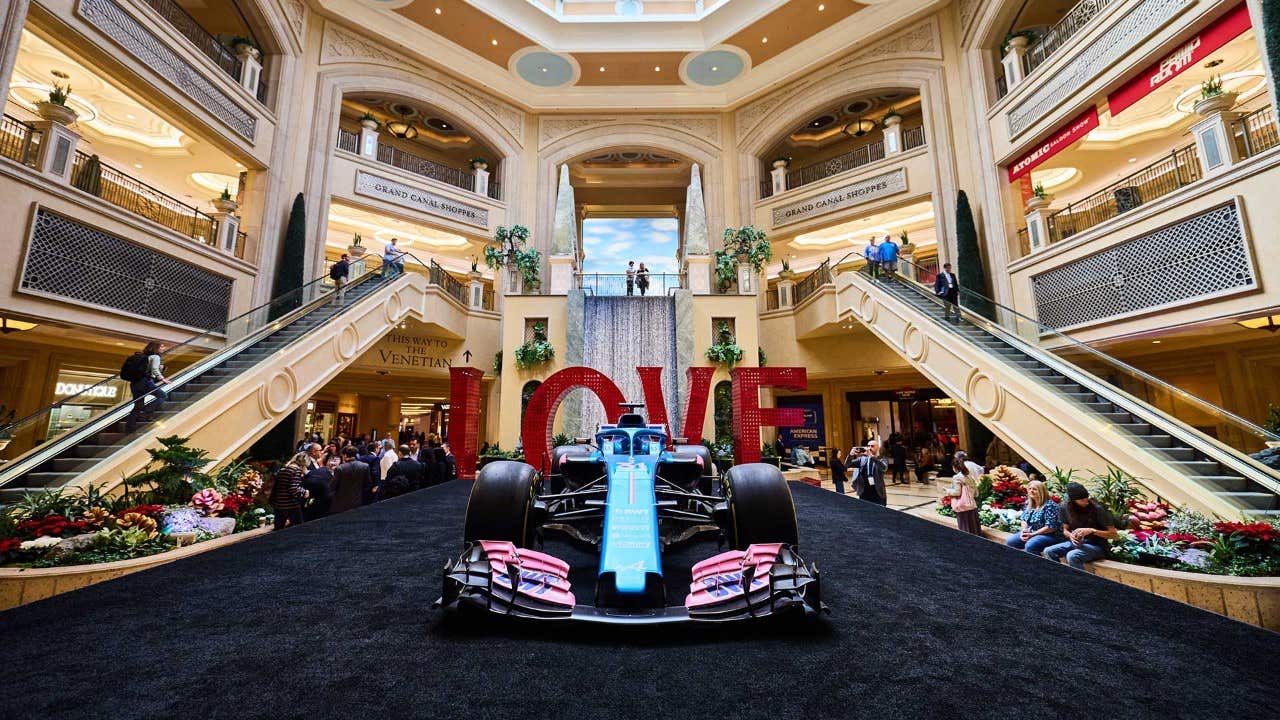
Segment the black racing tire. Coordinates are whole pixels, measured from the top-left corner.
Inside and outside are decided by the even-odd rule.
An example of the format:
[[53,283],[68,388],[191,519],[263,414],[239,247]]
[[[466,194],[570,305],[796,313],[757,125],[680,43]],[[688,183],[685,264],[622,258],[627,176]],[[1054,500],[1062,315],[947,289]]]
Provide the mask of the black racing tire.
[[495,461],[487,464],[479,472],[471,490],[464,523],[464,541],[471,542],[482,540],[509,541],[520,547],[530,547],[536,529],[531,523],[533,505],[539,482],[538,472],[529,464],[513,461]]
[[736,550],[746,550],[752,543],[785,543],[797,548],[799,544],[798,527],[791,492],[780,470],[775,466],[763,463],[754,463],[733,466],[723,476],[722,487],[729,508],[727,535],[731,547]]

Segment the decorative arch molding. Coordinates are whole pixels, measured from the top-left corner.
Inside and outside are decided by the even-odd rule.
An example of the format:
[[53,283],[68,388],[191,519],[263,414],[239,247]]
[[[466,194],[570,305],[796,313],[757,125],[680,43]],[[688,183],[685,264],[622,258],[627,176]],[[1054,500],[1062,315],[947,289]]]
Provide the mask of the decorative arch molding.
[[725,174],[718,119],[711,117],[686,117],[656,118],[625,116],[568,117],[542,118],[539,125],[540,146],[537,173],[537,207],[535,240],[540,251],[547,254],[552,230],[560,165],[587,154],[639,147],[683,157],[700,165],[709,232],[714,238],[727,225],[724,204]]
[[332,60],[318,73],[305,187],[305,197],[316,199],[307,206],[307,226],[316,229],[316,241],[308,256],[307,277],[315,276],[323,266],[323,239],[326,235],[328,208],[332,190],[330,186],[331,167],[336,149],[334,139],[337,135],[342,98],[349,93],[368,92],[396,95],[438,107],[472,130],[502,156],[499,179],[503,185],[507,222],[514,222],[523,191],[520,183],[522,148],[519,138],[475,101],[476,90],[459,85],[433,72],[413,67],[408,69],[383,66],[374,69],[364,60],[341,62]]
[[831,70],[809,80],[797,82],[778,91],[777,98],[769,97],[771,112],[755,121],[749,129],[739,125],[738,163],[740,205],[744,221],[751,217],[752,209],[759,200],[757,192],[763,177],[759,158],[780,137],[810,117],[812,113],[838,99],[880,90],[908,87],[918,89],[935,180],[935,191],[932,198],[941,255],[949,261],[953,256],[951,246],[944,240],[953,236],[955,201],[958,183],[951,114],[947,99],[945,68],[940,58],[932,59],[885,60],[867,64],[867,72],[849,72],[842,62],[835,64]]
[[478,88],[467,85],[449,76],[414,62],[388,48],[333,23],[325,22],[320,61],[321,66],[334,65],[352,66],[371,63],[378,65],[378,75],[398,75],[416,78],[415,92],[400,93],[406,96],[431,102],[426,96],[437,92],[448,95],[449,105],[443,105],[443,109],[450,110],[459,105],[470,107],[489,117],[502,133],[507,135],[516,146],[522,145],[523,128],[525,113],[513,106],[486,93]]

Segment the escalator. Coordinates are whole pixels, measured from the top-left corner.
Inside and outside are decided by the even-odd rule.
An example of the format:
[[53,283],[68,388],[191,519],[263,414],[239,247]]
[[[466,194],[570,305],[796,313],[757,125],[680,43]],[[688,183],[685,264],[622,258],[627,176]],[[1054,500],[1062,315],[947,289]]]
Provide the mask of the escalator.
[[[1120,468],[1164,498],[1230,518],[1280,518],[1280,474],[1250,454],[1280,444],[1279,436],[972,291],[962,290],[960,320],[944,320],[944,302],[929,289],[907,278],[872,278],[864,271],[842,273],[837,281],[838,307],[862,322],[939,386],[953,391],[971,413],[1036,464],[1095,471],[1106,469],[1089,463],[1100,462]],[[970,310],[989,302],[999,323]],[[983,394],[981,401],[965,394]]]
[[[338,293],[326,276],[164,351],[162,359],[207,350],[189,366],[169,376],[171,382],[161,387],[169,396],[157,405],[158,398],[146,397],[147,417],[130,433],[126,424],[133,407],[132,399],[104,409],[89,421],[61,435],[39,441],[59,407],[72,404],[106,386],[120,387],[124,381],[115,375],[1,429],[0,437],[29,438],[30,449],[0,467],[0,502],[10,502],[26,493],[120,479],[121,475],[140,470],[137,459],[147,457],[140,451],[155,436],[171,434],[185,414],[191,416],[193,406],[232,384],[237,378],[278,355],[292,351],[295,344],[340,319],[346,323],[353,308],[366,310],[386,303],[385,298],[410,282],[426,285],[421,275],[405,275],[385,279],[380,269],[362,273]],[[394,326],[394,319],[388,317],[384,332]],[[222,448],[206,448],[217,457]],[[121,463],[122,454],[132,458]]]

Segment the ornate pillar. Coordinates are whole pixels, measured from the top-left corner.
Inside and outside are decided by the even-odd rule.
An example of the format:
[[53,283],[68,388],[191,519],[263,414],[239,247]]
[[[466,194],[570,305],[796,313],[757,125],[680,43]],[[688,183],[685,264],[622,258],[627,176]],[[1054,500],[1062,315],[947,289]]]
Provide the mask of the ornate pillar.
[[[1228,110],[1234,103],[1235,97],[1233,93],[1203,100],[1196,105],[1197,110],[1204,118],[1191,126],[1191,130],[1201,165],[1206,176],[1216,175],[1231,168],[1241,160],[1240,152],[1231,129],[1240,114]],[[1174,160],[1175,168],[1179,160],[1175,154]]]
[[786,181],[786,174],[788,161],[781,159],[773,161],[771,173],[772,189],[772,194],[775,195],[781,194],[787,190]]
[[699,166],[693,163],[691,170],[691,180],[687,189],[684,216],[684,269],[687,275],[687,288],[697,295],[707,295],[711,293],[712,258],[709,243],[707,220]]
[[577,214],[573,188],[570,182],[567,164],[560,166],[559,181],[553,225],[550,254],[548,259],[551,274],[550,295],[566,295],[573,286],[573,273],[576,268],[575,255],[578,244],[578,229]]
[[903,143],[901,123],[903,119],[898,115],[894,114],[887,116],[884,120],[884,147],[886,156],[896,154],[902,152],[904,148]]
[[10,79],[16,62],[16,57],[29,7],[29,0],[9,0],[6,9],[0,17],[0,97],[7,97]]
[[1029,39],[1024,36],[1014,36],[1008,40],[1008,50],[1001,60],[1004,70],[1007,87],[1010,91],[1025,78],[1023,59],[1029,46]]
[[32,125],[44,133],[38,150],[36,165],[38,171],[66,183],[70,183],[73,164],[77,146],[80,136],[61,123],[49,120],[36,121]]
[[263,68],[260,58],[260,51],[246,44],[236,45],[237,56],[241,63],[241,73],[239,79],[240,84],[251,94],[256,97],[258,93],[261,73]]

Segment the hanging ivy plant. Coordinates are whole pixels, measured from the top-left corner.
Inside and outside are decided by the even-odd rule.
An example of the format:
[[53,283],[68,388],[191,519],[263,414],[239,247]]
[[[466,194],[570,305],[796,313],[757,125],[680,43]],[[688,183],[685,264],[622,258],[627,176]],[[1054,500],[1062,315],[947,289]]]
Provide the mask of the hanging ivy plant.
[[713,362],[727,365],[730,370],[743,359],[744,350],[737,343],[727,322],[722,322],[718,325],[716,342],[710,346],[706,352],[707,359]]
[[484,257],[487,267],[496,270],[502,267],[509,261],[514,263],[519,270],[526,288],[535,289],[541,284],[539,274],[541,262],[541,255],[536,249],[523,247],[530,236],[528,228],[520,225],[515,225],[509,228],[500,225],[495,233],[494,242],[484,247]]
[[765,352],[762,348],[758,348],[758,367],[767,367],[767,357]]
[[495,376],[500,376],[502,372],[503,356],[503,350],[498,350],[495,354],[493,361],[492,369]]
[[718,287],[721,292],[726,291],[736,279],[738,262],[745,260],[758,274],[772,257],[772,249],[764,231],[752,226],[746,226],[741,228],[727,228],[724,233],[724,249],[715,251],[715,273]]
[[533,338],[517,347],[514,352],[517,367],[521,369],[528,369],[551,361],[554,357],[554,348],[547,339],[545,323],[536,323],[533,328]]

